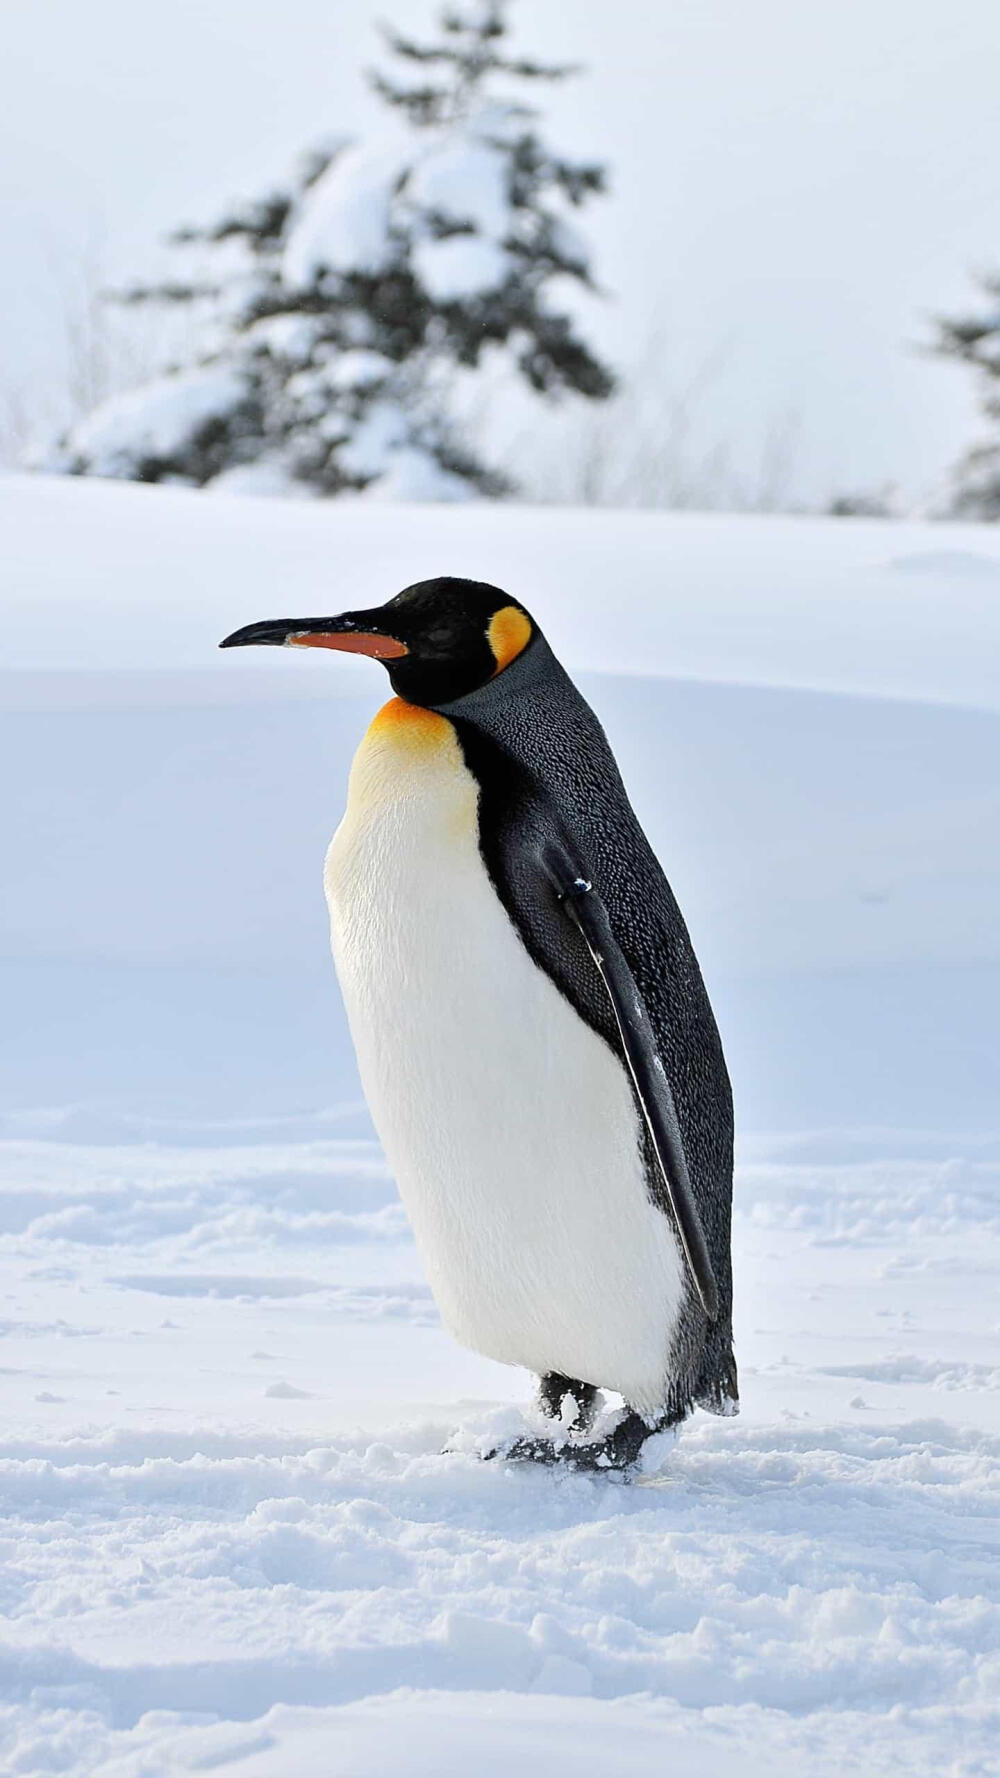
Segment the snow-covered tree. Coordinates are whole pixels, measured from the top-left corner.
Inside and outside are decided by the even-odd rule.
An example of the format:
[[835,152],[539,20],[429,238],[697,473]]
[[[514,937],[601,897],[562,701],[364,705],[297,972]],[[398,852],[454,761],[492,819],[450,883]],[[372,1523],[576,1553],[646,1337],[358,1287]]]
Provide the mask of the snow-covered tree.
[[993,434],[969,450],[954,471],[953,510],[960,515],[993,522],[1000,521],[1000,275],[994,273],[979,280],[986,306],[979,314],[937,319],[937,335],[930,348],[938,355],[954,359],[972,368],[979,395],[979,406]]
[[573,69],[524,60],[507,52],[508,0],[467,0],[445,8],[436,40],[425,44],[385,29],[394,71],[369,76],[391,115],[390,128],[378,144],[339,142],[312,154],[287,187],[231,212],[209,228],[185,230],[173,238],[179,248],[197,247],[210,275],[122,292],[122,300],[190,305],[204,316],[202,344],[192,361],[99,408],[67,435],[52,466],[73,473],[324,495],[366,490],[385,498],[443,499],[505,493],[511,484],[464,443],[451,406],[454,380],[500,354],[539,396],[571,391],[593,399],[609,395],[613,379],[550,296],[559,278],[592,287],[589,253],[572,216],[606,182],[603,167],[562,157],[547,147],[520,89],[567,77]]

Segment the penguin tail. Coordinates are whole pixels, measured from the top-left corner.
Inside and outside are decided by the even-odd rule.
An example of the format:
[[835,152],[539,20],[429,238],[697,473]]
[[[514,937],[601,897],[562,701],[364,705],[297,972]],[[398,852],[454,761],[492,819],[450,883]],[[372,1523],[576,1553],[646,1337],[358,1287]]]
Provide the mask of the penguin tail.
[[739,1412],[739,1393],[737,1367],[730,1347],[720,1363],[716,1361],[709,1372],[708,1367],[703,1372],[694,1395],[696,1405],[713,1414],[725,1417],[735,1417]]

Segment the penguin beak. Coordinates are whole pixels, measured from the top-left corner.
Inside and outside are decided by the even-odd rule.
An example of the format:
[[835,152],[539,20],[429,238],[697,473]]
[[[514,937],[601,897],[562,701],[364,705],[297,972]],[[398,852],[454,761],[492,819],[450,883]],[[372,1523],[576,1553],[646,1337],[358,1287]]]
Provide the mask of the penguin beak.
[[381,615],[375,611],[344,614],[336,617],[268,620],[249,624],[227,636],[218,646],[226,648],[254,645],[316,647],[366,655],[377,660],[395,660],[410,652],[403,642],[372,627],[371,620]]

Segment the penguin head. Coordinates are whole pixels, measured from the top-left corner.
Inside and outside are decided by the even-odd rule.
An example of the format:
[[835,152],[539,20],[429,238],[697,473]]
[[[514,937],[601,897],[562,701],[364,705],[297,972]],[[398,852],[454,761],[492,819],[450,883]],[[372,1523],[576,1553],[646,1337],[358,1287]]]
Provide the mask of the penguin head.
[[448,703],[480,688],[498,675],[528,647],[538,632],[528,613],[517,601],[490,584],[450,577],[440,577],[410,585],[381,607],[344,613],[336,617],[268,620],[243,627],[223,640],[222,648],[252,645],[316,647],[368,655],[386,665],[394,692],[409,702],[426,707]]

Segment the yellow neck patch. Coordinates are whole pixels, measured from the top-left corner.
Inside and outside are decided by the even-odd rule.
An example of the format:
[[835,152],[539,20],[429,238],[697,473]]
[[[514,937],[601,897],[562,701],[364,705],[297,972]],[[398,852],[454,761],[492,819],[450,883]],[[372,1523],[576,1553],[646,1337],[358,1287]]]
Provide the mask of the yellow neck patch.
[[494,614],[489,623],[487,637],[496,662],[496,674],[506,668],[524,649],[532,636],[532,625],[527,616],[515,606],[505,606]]
[[452,726],[447,719],[428,709],[411,704],[399,697],[393,697],[377,713],[367,730],[366,741],[379,741],[401,746],[414,751],[436,748],[453,734]]

